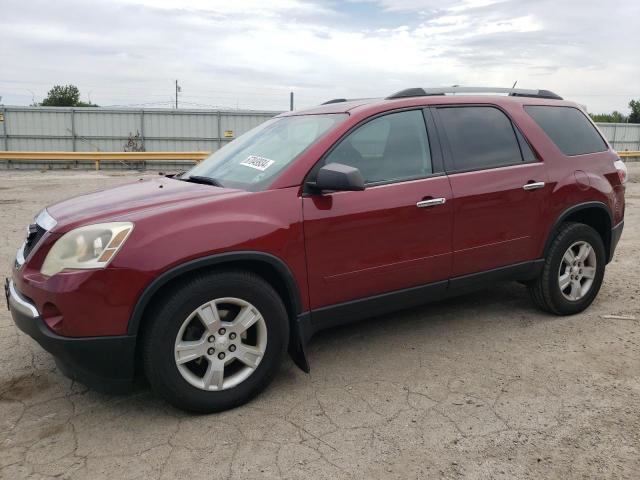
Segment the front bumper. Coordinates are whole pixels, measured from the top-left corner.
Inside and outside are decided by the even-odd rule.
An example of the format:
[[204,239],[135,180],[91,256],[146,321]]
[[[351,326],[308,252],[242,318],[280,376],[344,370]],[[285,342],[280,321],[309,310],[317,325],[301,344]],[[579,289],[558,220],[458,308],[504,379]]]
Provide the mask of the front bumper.
[[127,391],[132,383],[134,372],[134,360],[136,336],[75,337],[66,337],[58,335],[49,329],[34,304],[17,290],[13,282],[7,279],[5,285],[5,292],[9,309],[17,327],[35,340],[47,351],[53,355],[59,368],[67,376],[99,391],[110,392]]

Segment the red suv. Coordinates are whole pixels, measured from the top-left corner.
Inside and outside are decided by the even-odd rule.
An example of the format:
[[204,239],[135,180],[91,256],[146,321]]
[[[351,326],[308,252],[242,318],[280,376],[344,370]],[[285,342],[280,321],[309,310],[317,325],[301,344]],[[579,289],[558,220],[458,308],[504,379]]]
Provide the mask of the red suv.
[[279,115],[219,150],[187,173],[138,182],[66,200],[39,213],[17,255],[11,281],[6,282],[7,299],[16,325],[54,355],[61,371],[87,384],[112,389],[129,385],[136,372],[144,373],[154,390],[177,407],[200,412],[218,411],[240,405],[259,393],[272,380],[287,349],[303,371],[309,369],[305,348],[310,336],[321,329],[459,294],[501,280],[516,280],[527,284],[534,302],[544,310],[559,315],[574,314],[588,307],[597,295],[623,228],[626,168],[581,108],[545,90],[466,88],[429,89],[413,88],[383,99],[333,100],[317,108]]

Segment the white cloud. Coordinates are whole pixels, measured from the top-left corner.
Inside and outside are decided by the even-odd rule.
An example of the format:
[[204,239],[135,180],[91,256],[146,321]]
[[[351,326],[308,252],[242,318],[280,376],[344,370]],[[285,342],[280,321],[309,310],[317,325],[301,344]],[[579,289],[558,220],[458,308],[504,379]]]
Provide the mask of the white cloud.
[[449,84],[511,85],[516,79],[522,87],[547,88],[588,105],[592,111],[623,110],[630,97],[640,97],[640,65],[632,27],[640,18],[640,3],[617,0],[605,4],[597,1],[510,0],[375,0],[350,2],[286,0],[259,1],[183,0],[124,0],[87,2],[79,0],[3,0],[0,89],[5,103],[31,103],[31,92],[41,98],[54,83],[75,83],[98,104],[169,104],[175,78],[179,78],[183,88],[182,105],[280,109],[287,108],[289,89],[295,90],[299,106],[312,105],[330,97],[385,95],[405,87]]
[[114,0],[115,3],[126,5],[135,5],[159,9],[210,12],[222,16],[245,15],[249,13],[255,16],[274,16],[280,13],[293,13],[310,15],[315,14],[327,14],[330,10],[310,2],[295,0],[244,0],[240,1],[228,0],[183,0],[179,1],[173,0]]

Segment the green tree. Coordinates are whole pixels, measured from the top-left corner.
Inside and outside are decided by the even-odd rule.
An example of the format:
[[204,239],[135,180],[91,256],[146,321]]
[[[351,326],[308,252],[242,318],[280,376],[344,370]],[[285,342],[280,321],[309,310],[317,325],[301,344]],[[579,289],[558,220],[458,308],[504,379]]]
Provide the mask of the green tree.
[[69,84],[64,86],[56,85],[48,92],[47,96],[40,104],[40,106],[51,106],[74,107],[81,107],[98,106],[94,104],[80,101],[80,90],[74,85]]
[[589,114],[595,122],[608,123],[623,123],[627,122],[627,117],[618,111],[615,111],[609,114]]
[[628,118],[629,123],[640,123],[640,100],[632,100],[629,102],[629,106],[631,110],[631,113]]

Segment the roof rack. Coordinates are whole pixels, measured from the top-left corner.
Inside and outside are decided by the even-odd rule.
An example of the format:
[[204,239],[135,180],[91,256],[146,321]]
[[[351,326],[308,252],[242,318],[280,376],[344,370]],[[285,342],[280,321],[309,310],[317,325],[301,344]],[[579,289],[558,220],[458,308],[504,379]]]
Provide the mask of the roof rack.
[[326,105],[338,103],[346,102],[349,100],[345,98],[335,98],[337,99],[332,99],[322,103],[321,105]]
[[465,93],[505,93],[510,96],[514,96],[563,100],[563,98],[548,90],[520,89],[512,88],[490,87],[438,87],[436,88],[411,88],[399,91],[386,98],[387,99],[395,99],[422,96],[436,96],[448,94]]
[[356,101],[373,100],[373,98],[365,97],[361,98],[348,98],[350,99],[344,98],[337,98],[329,100],[321,104],[322,105],[327,105],[331,104],[347,102]]

